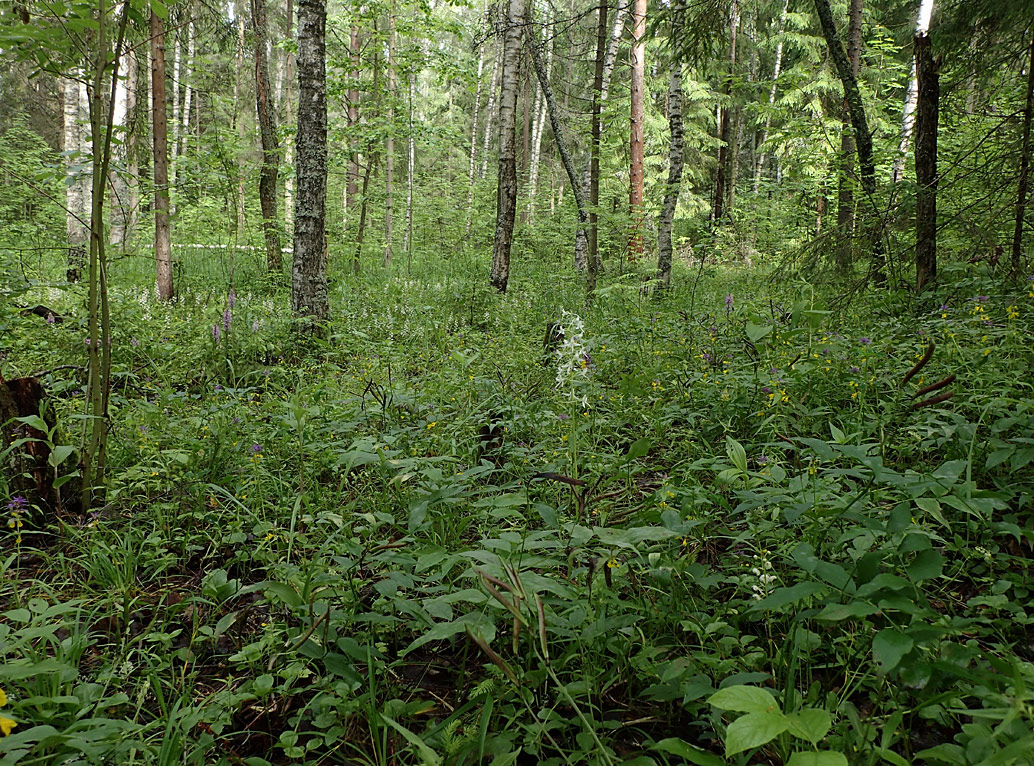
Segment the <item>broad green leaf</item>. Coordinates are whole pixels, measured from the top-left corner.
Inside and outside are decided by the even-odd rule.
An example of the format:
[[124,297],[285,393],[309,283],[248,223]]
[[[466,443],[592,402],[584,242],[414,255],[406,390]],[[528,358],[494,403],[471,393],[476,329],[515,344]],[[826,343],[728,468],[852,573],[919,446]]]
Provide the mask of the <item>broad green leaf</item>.
[[746,325],[746,333],[749,339],[755,343],[760,340],[771,334],[773,330],[773,326],[769,325],[763,326],[756,325],[748,321]]
[[405,738],[416,750],[425,766],[437,766],[442,763],[441,757],[432,749],[417,735],[388,717],[382,714],[380,718]]
[[835,622],[842,620],[868,616],[878,611],[878,607],[874,605],[864,602],[852,602],[847,604],[829,604],[816,615],[814,619]]
[[665,738],[649,747],[652,750],[678,756],[697,766],[724,766],[725,761],[717,756],[707,752],[678,738]]
[[763,599],[752,604],[748,611],[757,611],[772,610],[790,604],[795,603],[805,598],[827,589],[824,584],[813,582],[801,582],[792,586],[779,588]]
[[55,446],[50,456],[49,461],[50,465],[56,467],[60,466],[71,454],[75,452],[75,447],[67,445]]
[[745,449],[742,445],[731,437],[726,436],[727,449],[727,453],[734,466],[742,472],[747,472],[747,465]]
[[827,711],[817,708],[804,708],[787,717],[789,724],[788,731],[796,737],[809,741],[814,745],[823,739],[830,730],[832,723],[831,718]]
[[271,592],[284,603],[289,606],[298,607],[303,604],[303,600],[296,590],[284,583],[273,581],[262,582],[262,589]]
[[917,582],[931,579],[941,576],[944,564],[944,557],[938,550],[931,548],[919,552],[908,566],[907,571],[910,577]]
[[840,753],[831,751],[818,751],[814,752],[797,752],[792,754],[786,766],[847,766],[848,762],[847,757]]
[[625,458],[628,462],[646,456],[649,452],[653,444],[652,440],[646,437],[644,437],[635,441],[629,448]]
[[726,733],[726,757],[766,744],[788,728],[788,720],[779,710],[771,712],[752,712],[742,716],[728,726]]
[[728,687],[720,690],[707,699],[708,703],[721,709],[737,712],[755,713],[763,713],[777,710],[777,704],[775,698],[767,691],[758,687],[741,685]]
[[913,648],[914,643],[911,637],[896,628],[887,628],[878,632],[873,641],[873,656],[880,665],[882,670],[889,671],[896,667],[904,656]]

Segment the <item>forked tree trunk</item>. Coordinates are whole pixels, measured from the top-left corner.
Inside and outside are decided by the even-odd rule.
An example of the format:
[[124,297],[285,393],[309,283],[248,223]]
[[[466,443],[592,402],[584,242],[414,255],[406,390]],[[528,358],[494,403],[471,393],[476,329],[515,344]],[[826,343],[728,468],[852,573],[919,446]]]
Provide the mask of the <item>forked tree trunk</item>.
[[270,84],[266,43],[267,29],[265,0],[251,0],[252,20],[255,39],[255,73],[257,118],[259,123],[262,158],[260,171],[259,192],[262,213],[268,271],[279,273],[282,269],[281,247],[277,209],[277,192],[280,156]]
[[490,284],[500,292],[506,292],[510,269],[510,255],[517,199],[516,134],[516,118],[520,63],[521,42],[528,0],[509,0],[506,14],[503,41],[502,68],[499,101],[499,164],[497,192],[497,210]]
[[298,49],[297,62],[299,89],[296,150],[297,154],[297,207],[294,222],[294,240],[292,282],[292,309],[296,315],[307,316],[319,322],[325,321],[329,315],[325,255],[326,242],[325,217],[327,179],[327,110],[325,64],[326,57],[325,42],[326,8],[325,0],[298,0]]
[[927,284],[935,280],[937,271],[937,221],[936,208],[938,179],[937,170],[938,115],[939,107],[939,65],[933,58],[929,34],[916,35],[914,44],[918,89],[915,157],[917,184],[916,235],[916,258],[917,290],[921,292]]
[[1019,178],[1014,232],[1011,253],[1011,272],[1014,279],[1019,277],[1021,266],[1021,258],[1030,168],[1032,116],[1034,118],[1034,33],[1032,33],[1028,66],[1026,90],[1026,97],[1023,122]]
[[171,246],[169,222],[168,165],[168,141],[166,108],[164,26],[160,16],[152,9],[150,19],[152,120],[153,150],[153,171],[155,230],[154,242],[158,291],[161,300],[168,301],[174,296],[171,261]]
[[[854,215],[854,198],[853,179],[855,144],[849,113],[849,107],[845,99],[842,108],[841,147],[839,160],[837,221],[838,233],[836,260],[839,269],[844,272],[849,268],[852,250]],[[862,20],[864,0],[851,0],[849,10],[849,27],[847,53],[853,75],[857,78],[860,71],[862,36]]]
[[682,95],[681,64],[675,63],[670,74],[669,97],[668,102],[670,134],[669,171],[663,206],[658,219],[658,278],[662,286],[666,288],[670,285],[673,252],[671,235],[674,215],[678,200],[684,163],[683,156],[684,143],[681,105]]
[[629,241],[629,259],[635,259],[643,253],[644,185],[644,114],[646,17],[647,7],[646,0],[633,0],[633,25],[631,55],[631,94],[630,117],[630,140],[629,144],[630,158],[629,172],[630,176],[629,207],[632,228]]

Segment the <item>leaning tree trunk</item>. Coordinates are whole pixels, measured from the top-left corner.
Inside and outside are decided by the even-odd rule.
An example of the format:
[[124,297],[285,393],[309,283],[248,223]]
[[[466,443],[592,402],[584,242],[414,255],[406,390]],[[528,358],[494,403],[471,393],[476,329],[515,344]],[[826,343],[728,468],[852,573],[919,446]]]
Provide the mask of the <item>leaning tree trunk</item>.
[[171,245],[169,219],[168,166],[168,143],[166,101],[164,27],[162,19],[153,9],[150,18],[152,119],[153,123],[153,174],[155,229],[154,241],[157,282],[160,300],[170,301],[174,295],[171,262]]
[[647,7],[646,0],[633,0],[633,39],[631,51],[631,90],[630,123],[629,207],[632,227],[629,242],[629,259],[635,259],[643,253],[643,234],[642,229],[644,218],[644,114],[646,17]]
[[915,36],[914,45],[918,87],[915,158],[917,183],[916,238],[916,258],[917,290],[921,292],[927,284],[935,280],[937,271],[937,221],[936,208],[938,179],[937,170],[938,115],[939,107],[939,64],[933,58],[929,34]]
[[519,79],[522,27],[526,16],[527,0],[509,0],[503,38],[502,68],[499,101],[499,166],[497,186],[497,210],[493,249],[493,256],[489,283],[501,293],[507,290],[510,268],[510,255],[516,208],[518,184],[516,162],[516,107]]
[[67,281],[79,282],[86,259],[86,246],[88,235],[87,187],[85,178],[80,175],[72,176],[73,169],[80,165],[89,148],[88,142],[83,136],[87,91],[84,83],[79,80],[76,72],[72,72],[72,77],[62,80],[63,114],[63,147],[68,165],[69,178],[66,186],[65,199],[68,248],[67,257]]
[[296,147],[297,159],[297,204],[294,222],[294,240],[292,294],[292,309],[296,315],[308,316],[320,323],[329,316],[325,252],[325,213],[327,178],[327,113],[325,59],[326,0],[298,0],[298,45],[297,64],[299,88]]
[[[836,259],[838,268],[845,272],[850,266],[852,248],[854,216],[854,193],[852,176],[854,168],[855,142],[849,115],[849,107],[845,99],[842,109],[841,146],[839,161],[837,222],[838,232]],[[851,0],[849,11],[849,27],[847,52],[853,74],[857,78],[860,71],[862,36],[862,20],[864,0]]]
[[872,135],[868,126],[857,78],[853,74],[850,63],[842,45],[832,14],[829,0],[814,0],[828,50],[843,86],[855,136],[855,140],[860,169],[860,180],[863,193],[873,208],[872,223],[868,228],[872,246],[872,268],[874,280],[881,283],[886,281],[885,269],[885,258],[878,224],[879,220],[876,197],[875,168],[873,152]]
[[669,157],[669,171],[667,185],[662,209],[658,218],[658,277],[663,287],[668,287],[670,283],[672,264],[672,226],[679,195],[684,162],[683,155],[684,142],[681,105],[682,93],[681,64],[675,63],[670,74],[669,97],[669,122],[671,138]]
[[1015,224],[1011,254],[1011,270],[1013,279],[1018,278],[1021,268],[1021,255],[1028,188],[1031,148],[1031,138],[1032,116],[1034,116],[1034,33],[1032,33],[1026,90],[1026,101],[1024,111],[1019,180],[1017,198]]
[[575,262],[586,262],[588,215],[583,187],[570,154],[566,140],[564,127],[561,121],[558,107],[549,80],[548,68],[544,64],[542,59],[541,44],[533,30],[530,5],[526,17],[526,25],[529,31],[529,44],[533,65],[544,98],[554,137],[554,141],[569,179],[576,205],[578,224],[575,240]]
[[260,171],[259,192],[266,248],[268,271],[280,272],[282,268],[281,248],[277,210],[277,193],[280,155],[276,129],[274,107],[272,103],[266,45],[267,28],[265,0],[251,0],[252,20],[255,39],[255,71],[257,118],[259,123],[262,158]]

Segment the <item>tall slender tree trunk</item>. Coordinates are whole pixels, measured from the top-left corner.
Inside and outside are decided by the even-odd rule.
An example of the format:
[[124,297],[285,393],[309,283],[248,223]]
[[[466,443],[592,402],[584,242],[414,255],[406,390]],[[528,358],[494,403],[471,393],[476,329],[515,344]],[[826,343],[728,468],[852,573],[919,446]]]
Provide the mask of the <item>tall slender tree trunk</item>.
[[939,98],[939,65],[933,58],[929,33],[916,35],[914,43],[918,93],[917,108],[915,157],[917,184],[916,235],[916,258],[917,290],[921,292],[927,284],[935,280],[937,271],[937,219],[936,208],[938,179],[937,172],[937,153]]
[[718,163],[715,181],[712,219],[716,227],[720,225],[727,212],[731,158],[733,154],[733,138],[731,114],[732,108],[731,101],[733,84],[735,76],[737,56],[737,34],[739,23],[739,0],[732,0],[730,23],[730,40],[729,71],[723,90],[726,102],[720,106],[718,123],[719,143]]
[[[547,115],[547,107],[544,100],[543,90],[540,86],[537,92],[534,111],[535,121],[533,128],[528,190],[528,204],[527,208],[529,220],[534,220],[537,197],[536,193],[540,167],[542,139]],[[548,37],[545,66],[545,79],[550,82],[552,71],[554,42],[554,36],[551,32]],[[545,26],[550,27],[550,17],[548,9],[546,13]]]
[[[177,138],[177,149],[175,153],[177,158],[182,158],[187,149],[186,145],[190,132],[192,112],[193,89],[190,84],[193,76],[194,61],[196,49],[196,32],[194,22],[190,21],[186,27],[187,41],[186,55],[181,73],[181,77],[183,84],[183,103],[180,117],[179,134]],[[178,181],[178,171],[176,175]]]
[[343,218],[347,230],[349,215],[355,205],[359,189],[359,138],[357,134],[359,121],[359,94],[361,42],[358,23],[353,22],[350,31],[349,48],[352,67],[351,82],[347,91],[347,124],[349,131],[349,158],[346,181]]
[[[838,233],[836,260],[839,269],[844,272],[849,268],[851,260],[854,222],[854,189],[853,184],[854,158],[856,151],[848,105],[845,98],[842,107],[841,147],[839,160],[837,224]],[[850,0],[847,54],[853,75],[857,78],[860,72],[862,37],[862,24],[864,0]]]
[[[911,137],[915,121],[915,112],[918,100],[918,88],[916,60],[913,56],[912,66],[907,88],[905,101],[903,109],[898,153],[892,166],[892,183],[895,187],[894,193],[903,176]],[[921,0],[914,34],[917,38],[926,35],[929,29],[935,0]]]
[[479,172],[479,177],[482,181],[486,178],[489,161],[489,151],[491,142],[493,123],[496,113],[496,101],[501,65],[502,54],[500,50],[494,58],[492,76],[489,91],[489,97],[485,112],[485,119],[482,152],[482,160]]
[[[407,197],[405,247],[407,253],[408,265],[411,269],[412,261],[413,215],[415,158],[415,135],[414,112],[413,106],[415,93],[415,74],[411,69],[408,76],[408,154],[407,177]],[[471,183],[473,172],[473,162],[471,168]]]
[[567,144],[564,128],[549,79],[547,66],[543,63],[541,45],[534,30],[531,8],[526,11],[526,25],[534,71],[538,80],[549,116],[555,144],[569,179],[576,205],[578,224],[575,240],[575,262],[586,262],[588,214],[583,186],[577,172]]
[[1031,139],[1032,119],[1034,119],[1034,32],[1032,32],[1027,75],[1026,97],[1023,122],[1019,180],[1018,185],[1015,224],[1011,252],[1011,270],[1013,278],[1018,278],[1021,270],[1021,259],[1031,156]]
[[632,228],[629,241],[629,259],[637,259],[643,253],[644,191],[644,103],[645,81],[645,45],[647,0],[633,0],[633,8],[632,15],[633,25],[631,53],[631,95],[630,118],[630,175],[629,208]]
[[[478,46],[479,52],[477,70],[475,95],[472,120],[468,177],[468,192],[466,208],[465,235],[469,236],[473,215],[474,178],[475,172],[480,104],[483,86],[482,82],[485,57],[485,43]],[[482,15],[487,16],[487,3]],[[409,113],[412,113],[411,104]]]
[[297,62],[299,89],[297,132],[297,207],[294,222],[294,240],[292,282],[292,308],[295,314],[310,317],[318,322],[326,321],[329,314],[325,256],[326,244],[325,219],[327,176],[327,111],[325,61],[326,0],[298,0],[298,49]]
[[[284,180],[284,213],[286,232],[293,232],[294,226],[295,202],[294,198],[295,184],[295,175],[291,170],[294,164],[294,157],[295,141],[288,137],[285,141],[285,148],[284,161],[287,169]],[[289,122],[294,118],[293,89],[292,85],[295,78],[295,54],[289,50],[285,52],[284,66],[284,86],[282,92],[282,101],[284,109],[284,119]],[[287,33],[288,37],[294,37],[294,16],[295,12],[293,0],[287,0],[286,7]]]
[[237,198],[237,238],[244,237],[246,232],[246,197],[245,186],[246,168],[244,156],[244,149],[247,145],[248,138],[246,125],[243,116],[243,81],[245,37],[245,19],[237,0],[236,13],[237,29],[238,33],[236,65],[236,78],[234,94],[234,119],[236,123],[239,144],[237,160],[238,179]]
[[127,136],[131,103],[129,85],[130,69],[135,67],[135,60],[128,52],[119,62],[117,79],[113,96],[114,102],[112,114],[114,130],[119,133],[119,140],[113,151],[115,161],[108,180],[112,192],[111,223],[109,230],[109,244],[116,247],[122,245],[125,238],[129,213],[128,185],[126,171],[128,156],[128,143]]
[[161,300],[168,301],[174,297],[174,288],[172,276],[171,247],[169,220],[169,200],[168,133],[166,103],[164,28],[162,19],[152,8],[150,20],[152,120],[153,150],[153,173],[155,229],[154,243],[158,291]]
[[126,155],[127,214],[122,242],[130,241],[137,227],[140,204],[140,195],[138,145],[140,132],[137,128],[137,105],[139,97],[140,79],[139,71],[140,63],[135,52],[129,49],[125,54],[132,62],[128,70],[128,78],[126,84],[128,95],[128,129]]
[[275,121],[275,113],[270,86],[266,39],[268,29],[266,19],[266,0],[251,0],[252,20],[255,39],[255,73],[257,117],[259,123],[262,158],[260,173],[259,192],[266,248],[267,267],[270,272],[282,272],[281,246],[277,208],[277,195],[280,154]]
[[872,268],[874,281],[885,282],[885,258],[879,228],[879,219],[876,198],[875,168],[871,133],[868,126],[858,83],[839,37],[833,18],[829,0],[814,0],[816,9],[827,45],[828,50],[843,86],[854,131],[856,148],[860,169],[860,180],[863,193],[874,211],[870,218],[872,223],[867,227],[872,246]]
[[83,135],[87,110],[87,93],[85,83],[80,81],[78,72],[72,71],[72,76],[62,81],[63,131],[63,147],[70,176],[66,184],[65,199],[68,249],[67,258],[67,281],[72,282],[80,281],[86,260],[86,248],[88,236],[87,182],[79,169],[88,150],[88,143]]
[[393,238],[394,192],[395,148],[394,136],[395,120],[396,85],[395,58],[395,43],[396,23],[394,2],[388,10],[388,50],[387,73],[388,89],[387,100],[388,132],[385,151],[385,239],[384,262],[385,266],[390,266],[393,255],[392,244]]
[[684,146],[682,116],[682,90],[681,67],[680,63],[674,63],[670,75],[668,106],[670,132],[669,171],[663,206],[658,219],[658,277],[662,286],[666,288],[670,285],[673,249],[672,244],[672,226],[681,186],[681,179],[684,163],[683,154]]
[[500,292],[506,292],[510,270],[510,255],[517,199],[516,132],[516,105],[519,85],[521,42],[528,0],[509,0],[506,15],[503,39],[502,67],[499,100],[499,164],[497,194],[497,211],[490,284]]
[[761,149],[756,167],[753,188],[753,193],[758,194],[767,156],[766,144],[768,140],[770,131],[780,72],[782,63],[785,29],[789,0],[784,0],[778,27],[778,39],[773,70],[772,84],[769,91],[768,106],[764,127],[759,145]]

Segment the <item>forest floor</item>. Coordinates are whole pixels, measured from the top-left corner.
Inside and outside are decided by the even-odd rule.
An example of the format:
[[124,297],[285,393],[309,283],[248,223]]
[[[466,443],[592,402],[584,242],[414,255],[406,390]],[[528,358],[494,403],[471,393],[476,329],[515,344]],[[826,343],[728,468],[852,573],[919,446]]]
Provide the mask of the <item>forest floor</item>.
[[[1034,659],[1031,554],[1034,541],[1034,283],[1008,284],[969,269],[944,270],[941,287],[921,298],[888,291],[847,299],[834,287],[720,267],[677,272],[674,290],[649,296],[637,277],[607,277],[590,309],[576,275],[556,277],[557,264],[520,264],[507,296],[486,289],[481,267],[457,258],[424,272],[346,276],[332,285],[332,324],[325,340],[292,337],[285,293],[256,278],[231,286],[220,274],[187,284],[171,306],[158,303],[143,273],[113,289],[114,365],[107,501],[95,514],[50,519],[8,497],[0,551],[0,725],[17,724],[0,742],[2,763],[279,764],[613,764],[1023,764],[1034,750]],[[34,287],[17,300],[49,305],[67,317],[60,325],[4,309],[5,377],[84,363],[81,290]],[[77,445],[85,382],[74,369],[43,376],[63,430],[57,442]],[[563,326],[563,337],[544,344],[549,321]]]

